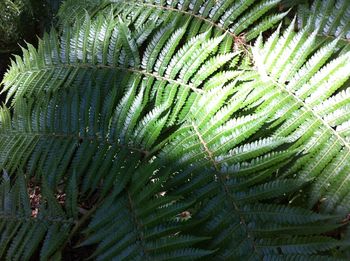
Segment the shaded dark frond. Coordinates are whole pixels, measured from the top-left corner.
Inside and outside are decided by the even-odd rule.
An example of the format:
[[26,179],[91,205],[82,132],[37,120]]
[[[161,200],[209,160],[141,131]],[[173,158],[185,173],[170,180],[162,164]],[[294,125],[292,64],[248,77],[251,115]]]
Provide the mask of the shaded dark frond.
[[350,2],[345,0],[333,0],[329,1],[325,0],[313,0],[310,7],[307,3],[299,6],[298,12],[298,27],[303,28],[308,25],[311,30],[318,30],[317,39],[321,42],[323,41],[330,42],[338,38],[341,40],[339,42],[341,46],[347,46],[349,49],[350,41]]
[[[22,176],[18,176],[14,184],[10,185],[10,180],[6,173],[3,176],[0,188],[0,225],[1,229],[0,236],[0,257],[4,260],[28,260],[39,250],[41,260],[60,260],[62,256],[62,252],[74,224],[73,216],[69,215],[65,210],[58,202],[53,192],[44,181],[42,184],[40,194],[36,194],[37,199],[30,199],[40,201],[34,214],[31,205],[27,189],[27,183]],[[77,212],[77,204],[73,207]]]

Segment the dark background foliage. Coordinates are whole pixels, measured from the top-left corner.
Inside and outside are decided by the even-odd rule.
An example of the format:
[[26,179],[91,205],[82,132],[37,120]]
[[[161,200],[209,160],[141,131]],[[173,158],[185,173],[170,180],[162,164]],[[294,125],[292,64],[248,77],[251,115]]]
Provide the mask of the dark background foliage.
[[1,81],[9,63],[11,55],[17,54],[21,54],[20,46],[24,46],[26,42],[36,45],[38,37],[42,36],[43,32],[52,26],[54,22],[55,14],[59,6],[60,0],[1,0],[0,3],[0,81]]

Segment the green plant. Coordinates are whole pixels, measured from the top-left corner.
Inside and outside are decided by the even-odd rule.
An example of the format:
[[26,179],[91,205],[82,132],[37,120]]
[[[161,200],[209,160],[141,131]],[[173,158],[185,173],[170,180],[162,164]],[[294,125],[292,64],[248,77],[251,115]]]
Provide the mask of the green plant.
[[[344,227],[342,221],[349,208],[345,201],[349,191],[338,184],[347,182],[348,157],[346,133],[339,132],[339,126],[347,126],[349,99],[345,84],[349,77],[349,54],[339,48],[337,39],[318,49],[314,44],[318,32],[310,25],[296,33],[293,22],[280,37],[281,26],[264,42],[261,33],[269,29],[287,14],[275,11],[278,1],[208,1],[160,1],[66,1],[60,9],[60,30],[45,34],[37,49],[30,45],[12,64],[3,81],[7,99],[0,113],[0,163],[4,171],[0,197],[0,257],[12,260],[24,260],[35,257],[45,260],[67,259],[73,245],[84,251],[90,248],[92,257],[101,260],[188,260],[201,258],[211,260],[338,260],[344,256],[341,247],[347,246],[347,241],[333,238],[326,233]],[[310,210],[321,197],[330,194],[324,186],[326,180],[335,188],[341,188],[320,210],[325,213]],[[26,191],[29,183],[41,189],[38,211],[34,213]],[[338,163],[333,175],[328,176],[326,172]],[[258,37],[253,47],[249,42]],[[87,11],[79,12],[84,5]],[[328,119],[337,121],[332,125]]]

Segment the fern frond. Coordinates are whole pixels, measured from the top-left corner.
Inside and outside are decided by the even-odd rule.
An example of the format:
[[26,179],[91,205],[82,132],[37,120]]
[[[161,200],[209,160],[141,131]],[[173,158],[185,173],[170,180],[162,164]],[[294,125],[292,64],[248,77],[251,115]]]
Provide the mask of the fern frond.
[[[322,205],[322,209],[329,212],[335,210],[341,212],[349,208],[343,200],[349,192],[346,188],[347,172],[349,165],[350,146],[348,136],[346,114],[343,110],[348,107],[347,89],[344,85],[350,76],[348,68],[350,54],[346,53],[331,60],[338,40],[333,41],[315,52],[316,30],[310,37],[307,29],[294,33],[292,29],[293,24],[284,32],[283,36],[277,38],[278,32],[272,36],[264,45],[258,40],[252,51],[256,69],[255,80],[246,84],[254,88],[246,102],[252,106],[263,103],[262,108],[273,105],[278,108],[275,115],[269,120],[274,121],[273,127],[282,124],[276,131],[276,135],[289,136],[297,142],[292,146],[303,148],[305,155],[296,162],[287,173],[292,174],[298,173],[299,179],[315,179],[311,192],[310,206],[314,205],[319,198],[326,198]],[[332,118],[335,114],[340,116],[336,119]]]

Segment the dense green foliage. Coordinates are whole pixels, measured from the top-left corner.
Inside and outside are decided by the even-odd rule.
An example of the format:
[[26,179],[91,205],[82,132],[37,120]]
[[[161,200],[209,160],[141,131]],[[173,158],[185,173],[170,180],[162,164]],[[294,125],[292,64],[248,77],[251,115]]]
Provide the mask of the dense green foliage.
[[[348,240],[344,233],[349,211],[350,127],[349,54],[350,18],[350,3],[344,0],[331,1],[319,0],[296,7],[298,16],[286,26],[281,22],[288,14],[280,0],[239,0],[106,1],[66,0],[60,8],[58,29],[45,34],[36,49],[30,43],[23,51],[22,57],[16,56],[4,78],[2,92],[6,94],[6,104],[0,109],[0,162],[3,172],[0,194],[0,258],[10,260],[27,260],[31,258],[46,260],[85,259],[85,252],[98,260],[340,260],[346,260]],[[34,214],[30,187],[40,188],[39,201]],[[309,15],[317,10],[319,16]]]

